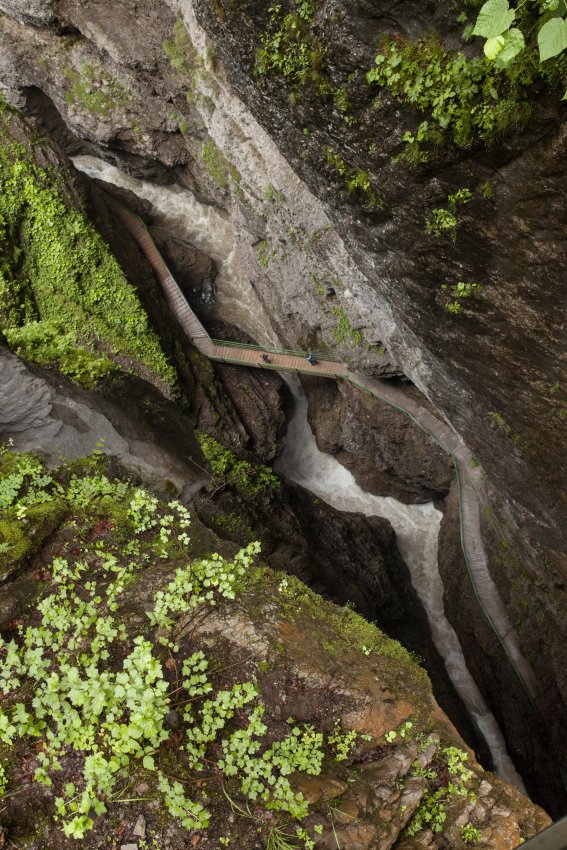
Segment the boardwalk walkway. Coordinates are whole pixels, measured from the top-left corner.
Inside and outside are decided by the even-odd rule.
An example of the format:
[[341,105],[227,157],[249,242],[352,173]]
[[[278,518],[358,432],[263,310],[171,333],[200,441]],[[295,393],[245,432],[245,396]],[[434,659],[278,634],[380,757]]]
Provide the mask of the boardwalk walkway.
[[[352,371],[340,361],[318,355],[316,365],[307,364],[305,353],[275,350],[253,345],[245,345],[212,339],[190,307],[160,254],[144,224],[138,217],[123,207],[116,205],[117,214],[125,227],[136,240],[155,273],[170,309],[186,334],[201,353],[214,360],[251,367],[307,373],[327,378],[341,379],[404,412],[420,427],[452,458],[459,483],[459,509],[462,547],[475,595],[527,694],[533,704],[537,694],[535,677],[529,664],[521,653],[518,636],[509,619],[497,589],[491,576],[481,534],[479,500],[475,485],[475,478],[478,474],[471,465],[472,454],[453,429],[390,383]],[[262,361],[262,353],[269,357],[269,362]]]

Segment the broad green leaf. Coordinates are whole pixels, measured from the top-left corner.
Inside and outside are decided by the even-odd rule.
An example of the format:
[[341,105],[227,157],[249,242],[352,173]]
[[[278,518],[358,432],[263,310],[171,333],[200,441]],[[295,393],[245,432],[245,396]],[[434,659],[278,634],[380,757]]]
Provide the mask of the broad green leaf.
[[500,35],[509,28],[515,17],[515,11],[509,7],[508,0],[488,0],[482,7],[479,13],[473,32],[474,35],[481,36],[490,39]]
[[500,35],[492,38],[488,38],[484,45],[483,51],[489,60],[494,60],[503,49],[505,44],[504,36]]
[[515,28],[511,28],[508,32],[504,34],[505,45],[496,57],[495,66],[501,70],[509,66],[513,60],[521,51],[525,47],[524,37],[521,31]]
[[146,755],[143,759],[143,767],[147,769],[148,770],[155,770],[155,765],[154,758],[150,755]]
[[567,22],[561,18],[552,18],[543,25],[538,34],[538,43],[540,55],[540,61],[542,62],[559,54],[567,48]]

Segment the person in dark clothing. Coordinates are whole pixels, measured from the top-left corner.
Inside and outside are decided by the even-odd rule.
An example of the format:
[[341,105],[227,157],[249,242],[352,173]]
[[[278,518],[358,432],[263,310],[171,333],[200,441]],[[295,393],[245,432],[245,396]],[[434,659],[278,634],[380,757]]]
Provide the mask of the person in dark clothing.
[[308,363],[311,365],[316,365],[316,361],[317,362],[313,354],[311,353],[309,353],[306,358]]

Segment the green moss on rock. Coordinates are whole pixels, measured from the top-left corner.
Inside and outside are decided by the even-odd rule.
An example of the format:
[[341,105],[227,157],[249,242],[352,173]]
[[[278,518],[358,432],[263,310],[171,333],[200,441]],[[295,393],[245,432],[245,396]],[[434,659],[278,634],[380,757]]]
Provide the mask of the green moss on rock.
[[37,551],[48,537],[58,528],[68,511],[68,505],[62,500],[57,499],[49,502],[28,507],[24,516],[20,519],[8,517],[0,519],[0,581],[4,581],[16,570],[23,560]]
[[0,328],[21,354],[42,363],[51,362],[72,377],[90,382],[111,370],[113,356],[131,358],[170,385],[176,381],[175,372],[163,353],[156,333],[150,326],[135,289],[126,279],[120,266],[107,245],[79,208],[80,200],[74,197],[50,164],[54,153],[40,143],[30,141],[29,130],[13,110],[0,103]]

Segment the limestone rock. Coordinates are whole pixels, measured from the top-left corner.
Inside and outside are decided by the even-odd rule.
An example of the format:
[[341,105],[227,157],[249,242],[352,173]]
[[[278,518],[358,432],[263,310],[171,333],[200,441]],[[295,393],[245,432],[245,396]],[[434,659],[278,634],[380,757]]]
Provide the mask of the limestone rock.
[[[105,452],[115,457],[126,467],[141,474],[163,490],[172,487],[179,493],[190,493],[200,486],[202,474],[183,459],[184,444],[193,456],[199,456],[198,446],[181,414],[150,385],[131,377],[94,394],[81,389],[62,377],[29,366],[5,348],[0,347],[0,439],[12,438],[18,450],[38,452],[55,465],[62,455],[71,458],[87,455],[98,449],[102,440]],[[152,429],[152,425],[167,417],[167,428]]]

